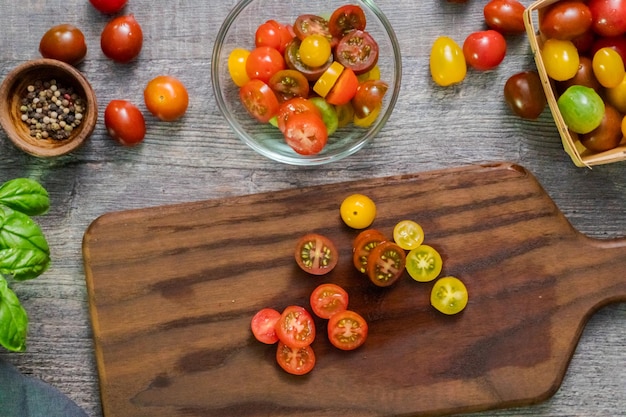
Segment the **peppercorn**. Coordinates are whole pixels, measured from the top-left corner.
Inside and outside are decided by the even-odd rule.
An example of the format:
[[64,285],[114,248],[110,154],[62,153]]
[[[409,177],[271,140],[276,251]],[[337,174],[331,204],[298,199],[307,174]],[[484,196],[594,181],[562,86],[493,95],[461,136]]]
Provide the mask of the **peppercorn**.
[[81,124],[85,110],[85,101],[70,87],[65,87],[53,79],[49,81],[38,80],[27,87],[20,106],[21,120],[28,125],[31,136],[40,139],[64,140],[69,138],[74,129]]

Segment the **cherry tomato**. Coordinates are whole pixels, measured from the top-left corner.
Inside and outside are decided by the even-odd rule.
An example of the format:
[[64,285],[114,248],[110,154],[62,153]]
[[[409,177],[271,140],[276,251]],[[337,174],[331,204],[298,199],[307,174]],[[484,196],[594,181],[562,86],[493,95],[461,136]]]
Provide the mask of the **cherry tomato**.
[[306,79],[312,82],[317,81],[320,77],[333,63],[333,58],[331,55],[325,64],[319,67],[311,67],[304,64],[301,59],[299,53],[299,49],[301,42],[299,38],[294,38],[288,45],[284,54],[286,66],[290,68],[298,71],[304,75]]
[[364,229],[370,226],[373,222],[377,214],[376,206],[373,200],[367,196],[362,194],[352,194],[345,198],[340,205],[340,215],[345,224],[354,229]]
[[248,112],[251,115],[262,123],[266,123],[276,115],[279,109],[279,103],[275,94],[267,84],[260,80],[256,79],[252,79],[240,89],[239,95],[241,101]]
[[337,81],[325,98],[327,102],[333,105],[343,105],[349,103],[356,94],[359,85],[359,81],[354,71],[350,68],[345,68]]
[[467,64],[461,47],[452,39],[446,36],[441,36],[435,40],[432,46],[429,60],[431,76],[434,82],[441,86],[449,86],[461,82],[465,78],[467,70]]
[[301,42],[299,49],[300,58],[303,63],[311,67],[318,67],[324,65],[330,57],[332,53],[331,48],[331,44],[325,36],[318,34],[314,34],[304,38]]
[[504,34],[520,34],[525,32],[525,28],[523,18],[523,14],[525,10],[525,6],[517,0],[491,0],[484,6],[483,11],[485,21],[488,27]]
[[626,138],[626,116],[624,116],[621,123],[621,129],[623,137]]
[[291,374],[296,375],[303,375],[308,373],[315,367],[316,359],[313,349],[309,346],[298,348],[289,347],[289,346],[279,341],[276,356],[277,362],[282,369]]
[[310,88],[309,83],[303,74],[295,70],[289,69],[285,69],[277,71],[270,79],[268,84],[275,93],[280,102],[288,100],[295,97],[308,97]]
[[263,46],[252,49],[246,61],[246,71],[250,79],[258,79],[266,83],[268,83],[271,77],[278,71],[285,69],[285,61],[282,54],[274,48]]
[[551,78],[557,81],[565,81],[575,76],[579,66],[579,56],[578,51],[571,41],[554,39],[547,39],[541,50],[541,54],[547,74]]
[[595,77],[601,85],[607,88],[613,88],[618,86],[624,78],[626,71],[620,54],[615,50],[609,47],[605,47],[600,49],[594,54],[592,62],[593,70]]
[[589,0],[587,4],[593,16],[593,22],[592,26],[595,33],[606,37],[619,36],[626,33],[626,0]]
[[303,155],[311,155],[319,153],[324,147],[328,140],[328,131],[324,122],[320,116],[313,113],[298,113],[289,117],[285,124],[284,136],[287,143],[296,153]]
[[362,8],[357,5],[344,5],[336,9],[328,20],[328,25],[330,33],[336,38],[339,39],[346,35],[349,32],[353,30],[364,30],[366,26],[366,17]]
[[372,249],[382,242],[387,240],[383,233],[376,229],[368,229],[361,232],[355,239],[353,245],[353,263],[356,269],[363,274],[367,273],[367,264],[369,255]]
[[626,78],[625,76],[621,83],[617,87],[607,89],[605,90],[607,102],[613,106],[619,111],[624,114],[626,114]]
[[594,73],[592,61],[588,56],[580,56],[578,69],[574,77],[564,81],[556,83],[556,86],[558,94],[562,94],[566,89],[573,85],[583,85],[592,88],[599,93],[603,89],[596,77]]
[[87,52],[87,47],[84,35],[81,30],[74,26],[69,24],[60,24],[51,28],[42,36],[39,46],[39,51],[44,58],[49,58],[59,60],[67,63],[71,65],[76,65],[82,62]]
[[104,122],[108,133],[111,137],[122,145],[133,146],[143,141],[146,133],[146,127],[145,120],[142,113],[135,105],[128,101],[124,100],[112,100],[106,107],[104,115]]
[[396,244],[406,250],[410,250],[416,248],[421,245],[424,240],[424,232],[422,227],[417,222],[410,220],[402,220],[395,225],[393,231],[393,237]]
[[234,83],[239,87],[241,87],[247,83],[250,79],[247,73],[246,68],[246,61],[250,53],[249,51],[242,48],[236,48],[229,54],[228,61],[228,68],[230,76]]
[[187,110],[189,99],[187,90],[182,82],[173,76],[165,75],[161,75],[150,80],[144,90],[144,98],[146,106],[153,115],[164,121],[173,121],[183,116]]
[[579,135],[579,140],[584,147],[594,152],[600,152],[612,149],[618,146],[623,137],[621,127],[623,117],[615,108],[605,103],[605,110],[604,115],[600,124],[597,128],[586,134]]
[[314,34],[321,35],[327,38],[333,49],[337,44],[337,40],[330,32],[327,20],[320,16],[309,14],[305,14],[297,17],[294,23],[293,28],[295,35],[302,41],[307,37]]
[[346,310],[349,302],[349,296],[346,290],[338,285],[331,283],[324,283],[315,288],[311,294],[310,299],[311,308],[314,314],[323,319],[328,319],[338,312]]
[[622,60],[626,65],[626,35],[620,35],[622,36],[610,37],[600,37],[596,38],[591,46],[591,57],[600,49],[605,47],[609,47],[615,50],[620,54]]
[[488,30],[470,33],[465,40],[463,46],[463,52],[467,64],[478,70],[490,70],[496,68],[503,60],[506,54],[507,47],[505,38],[500,32],[493,30]]
[[379,46],[372,36],[367,32],[360,30],[353,30],[341,38],[335,49],[335,59],[345,67],[350,68],[358,75],[363,74],[371,70],[377,64],[379,55]]
[[300,306],[292,305],[285,308],[282,313],[275,326],[276,334],[281,342],[293,348],[301,348],[310,345],[316,337],[316,330],[313,318],[305,308]]
[[132,14],[128,15],[120,16],[113,19],[107,23],[101,34],[101,48],[105,56],[117,62],[124,63],[128,62],[136,58],[139,54],[142,48],[143,40],[143,33],[140,25]]
[[340,63],[335,61],[322,73],[313,86],[313,90],[322,97],[326,97],[326,96],[330,91],[338,80],[345,68]]
[[525,71],[516,74],[510,77],[505,84],[504,89],[504,94],[505,100],[511,110],[517,115],[526,119],[537,119],[542,113],[547,105],[547,101],[539,75],[536,71]]
[[406,269],[408,273],[415,281],[422,282],[429,282],[436,278],[440,273],[442,269],[443,263],[441,256],[437,250],[430,246],[422,244],[422,245],[410,250],[406,258]]
[[268,20],[258,27],[255,33],[255,47],[266,46],[276,49],[283,54],[292,37],[292,36],[288,28],[275,20]]
[[334,244],[328,237],[314,233],[309,233],[299,239],[296,245],[294,254],[296,262],[301,269],[313,275],[323,275],[328,273],[336,267],[338,261],[339,253]]
[[392,241],[383,241],[370,250],[367,262],[367,275],[374,284],[381,287],[386,287],[395,283],[403,273],[405,269],[406,255],[404,249]]
[[276,117],[277,117],[277,126],[280,131],[284,133],[287,121],[293,114],[300,113],[312,112],[317,114],[321,117],[318,107],[310,100],[302,97],[295,97],[280,104]]
[[602,98],[592,88],[575,85],[568,88],[557,100],[557,104],[565,123],[569,129],[577,133],[582,134],[589,133],[600,125],[604,114],[605,108]]
[[383,105],[380,105],[371,110],[369,114],[363,117],[360,117],[355,113],[353,120],[353,124],[358,127],[367,128],[372,125],[379,115]]
[[260,342],[267,344],[273,344],[279,341],[276,331],[276,325],[281,316],[281,313],[274,309],[270,308],[263,308],[254,315],[251,321],[251,329],[254,336]]
[[548,38],[553,38],[563,40],[572,40],[586,33],[591,27],[593,20],[591,12],[585,3],[578,1],[569,0],[565,1],[558,1],[549,6],[543,15],[540,24],[540,31]]
[[361,346],[366,341],[368,334],[368,325],[366,321],[362,316],[355,312],[350,310],[344,310],[337,313],[330,317],[327,329],[329,341],[334,346],[342,350],[353,350]]
[[339,125],[339,120],[337,111],[335,106],[329,103],[324,99],[320,97],[311,97],[309,100],[319,111],[323,121],[327,129],[328,136],[330,136],[338,129]]
[[468,300],[468,292],[466,287],[462,281],[455,277],[448,276],[439,279],[434,285],[431,292],[431,305],[444,314],[451,315],[459,313],[467,306]]
[[355,93],[351,101],[355,116],[359,118],[364,118],[373,113],[376,109],[380,110],[384,96],[388,90],[388,84],[381,80],[368,80],[359,84]]
[[105,14],[114,14],[120,11],[126,4],[128,0],[89,0],[93,7],[99,11]]

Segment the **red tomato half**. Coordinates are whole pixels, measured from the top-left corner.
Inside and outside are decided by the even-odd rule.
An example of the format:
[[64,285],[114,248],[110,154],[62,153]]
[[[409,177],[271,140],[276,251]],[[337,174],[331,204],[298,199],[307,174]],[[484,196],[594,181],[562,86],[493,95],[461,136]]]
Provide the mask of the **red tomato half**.
[[349,298],[347,291],[338,285],[331,283],[326,283],[320,285],[313,290],[310,297],[310,304],[314,314],[323,319],[328,319],[338,312],[346,310],[348,306]]
[[246,60],[246,71],[249,77],[249,78],[262,80],[263,82],[268,83],[271,77],[280,70],[285,69],[285,61],[283,55],[277,49],[266,46],[262,46],[256,48],[251,51]]
[[143,141],[146,133],[146,127],[145,120],[142,113],[135,105],[128,101],[124,100],[112,100],[106,107],[104,115],[104,122],[108,133],[114,140],[123,145],[128,146],[133,146]]
[[239,96],[244,106],[251,116],[264,123],[268,122],[273,117],[277,114],[279,107],[278,99],[270,87],[262,81],[257,79],[253,79],[240,88]]
[[367,274],[371,281],[376,285],[382,287],[386,287],[395,283],[402,275],[405,269],[406,259],[406,255],[405,250],[395,243],[391,241],[384,241],[375,246],[369,253],[367,263]]
[[325,36],[330,43],[332,48],[337,45],[337,39],[330,32],[327,20],[320,16],[309,14],[305,14],[297,17],[294,23],[293,28],[295,34],[300,40],[304,40],[307,37],[315,34]]
[[301,113],[313,112],[321,117],[321,113],[317,106],[310,100],[300,97],[295,97],[286,101],[280,105],[277,115],[277,126],[280,131],[284,133],[287,120],[294,114]]
[[263,308],[254,315],[251,321],[251,329],[254,336],[260,342],[267,344],[273,344],[279,341],[276,331],[276,324],[281,317],[281,313],[274,309],[270,308]]
[[304,375],[311,371],[315,365],[316,361],[315,355],[313,349],[309,346],[298,348],[289,347],[289,346],[279,341],[276,356],[277,362],[282,369],[291,374],[296,375]]
[[334,346],[342,350],[353,350],[359,347],[366,341],[368,333],[368,325],[365,319],[356,312],[349,310],[345,310],[335,314],[329,319],[328,326],[328,337],[331,343]]
[[329,30],[333,36],[339,39],[346,35],[349,32],[353,30],[364,30],[366,26],[366,17],[362,8],[357,5],[344,5],[335,10],[329,19],[328,24]]
[[107,23],[101,34],[101,48],[105,56],[115,61],[123,63],[129,62],[139,55],[142,48],[143,40],[143,33],[141,27],[132,14],[129,15],[116,17]]
[[297,153],[303,155],[313,155],[319,153],[324,147],[328,140],[328,130],[322,118],[314,113],[311,112],[307,113],[301,113],[295,114],[288,118],[285,125],[284,137],[288,145]]
[[353,245],[353,263],[356,269],[363,273],[367,273],[367,262],[370,251],[380,243],[387,240],[383,233],[375,229],[368,229],[361,232],[355,239]]
[[372,36],[367,32],[360,30],[353,30],[343,37],[337,45],[335,52],[335,59],[345,67],[350,68],[358,75],[368,72],[377,64],[379,55],[379,46]]
[[269,80],[268,84],[276,94],[279,101],[284,101],[296,97],[308,97],[310,88],[309,83],[303,74],[298,71],[291,69],[284,69],[275,73]]
[[304,307],[292,305],[285,308],[277,322],[275,328],[278,339],[282,342],[291,347],[298,348],[307,346],[311,344],[315,338],[316,332],[314,321],[310,313]]
[[[314,233],[308,233],[297,241],[295,252],[295,260],[299,267],[305,271],[314,275],[322,275],[331,271],[336,265],[338,261],[338,252],[333,242],[328,238],[322,235]],[[291,117],[296,117],[300,114],[295,114]]]
[[500,32],[493,30],[488,30],[470,33],[465,40],[463,46],[463,51],[467,64],[478,70],[490,70],[496,68],[503,60],[506,54],[507,47],[505,38]]

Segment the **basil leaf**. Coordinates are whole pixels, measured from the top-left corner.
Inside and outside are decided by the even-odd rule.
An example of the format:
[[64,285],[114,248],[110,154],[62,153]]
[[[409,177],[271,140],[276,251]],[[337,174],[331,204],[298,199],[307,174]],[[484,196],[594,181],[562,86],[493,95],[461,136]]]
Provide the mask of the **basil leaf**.
[[0,275],[0,344],[9,350],[17,352],[23,352],[26,348],[26,339],[28,328],[28,317],[26,311],[21,305],[18,298],[12,290],[8,288],[8,284],[4,278]]
[[27,215],[0,205],[0,273],[6,275],[12,275],[15,280],[24,280],[36,278],[47,269],[50,263],[50,253],[48,244],[39,226]]
[[17,178],[6,182],[0,187],[0,203],[1,203],[13,209],[29,215],[39,215],[47,212],[50,204],[48,193],[44,187],[36,181],[28,178]]

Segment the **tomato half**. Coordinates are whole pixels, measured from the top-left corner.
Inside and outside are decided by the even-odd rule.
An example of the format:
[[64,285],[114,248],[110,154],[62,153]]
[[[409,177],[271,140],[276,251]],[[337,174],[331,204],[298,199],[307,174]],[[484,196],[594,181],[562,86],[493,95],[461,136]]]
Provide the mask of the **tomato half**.
[[246,71],[249,77],[249,78],[262,80],[263,82],[268,83],[271,77],[276,73],[286,67],[285,61],[283,56],[277,49],[266,46],[261,46],[253,49],[248,56],[246,60]]
[[411,220],[402,220],[395,225],[393,231],[393,237],[395,242],[401,247],[406,250],[410,250],[416,248],[421,245],[424,240],[424,231],[420,224]]
[[143,42],[143,33],[140,25],[132,14],[128,15],[115,17],[106,24],[101,34],[101,48],[105,56],[117,62],[124,63],[131,61],[138,56],[142,48]]
[[405,269],[406,255],[404,249],[392,241],[382,241],[369,252],[367,263],[367,275],[374,284],[381,287],[386,287],[395,283],[402,275]]
[[39,51],[44,58],[50,58],[59,60],[68,63],[72,65],[76,65],[82,62],[87,52],[87,47],[84,35],[81,30],[74,26],[69,24],[61,24],[52,27],[42,36],[39,46]]
[[325,37],[334,48],[337,43],[337,39],[330,33],[327,20],[320,16],[309,14],[304,14],[297,17],[294,23],[293,27],[295,35],[301,40],[302,40],[311,35],[321,35]]
[[368,229],[361,232],[355,239],[353,245],[353,263],[356,269],[363,274],[367,273],[367,267],[369,255],[372,249],[382,242],[387,240],[384,234],[380,231],[376,229]]
[[281,132],[285,132],[286,122],[291,116],[298,113],[312,112],[320,115],[318,108],[311,100],[300,97],[295,97],[286,101],[281,104],[277,113],[277,126]]
[[349,103],[356,93],[359,83],[357,76],[351,68],[345,68],[339,78],[326,97],[327,102],[334,105],[343,105]]
[[315,367],[316,359],[313,349],[309,346],[297,348],[290,347],[279,341],[277,349],[276,358],[277,362],[282,369],[287,372],[294,375],[303,375],[308,373]]
[[303,113],[295,114],[286,121],[284,133],[285,140],[290,147],[297,153],[303,155],[313,155],[321,152],[328,140],[328,131],[321,116],[311,112],[309,113]]
[[276,325],[282,314],[273,308],[263,308],[254,315],[251,321],[251,329],[254,336],[260,342],[267,344],[273,344],[279,341],[276,331]]
[[345,224],[354,229],[364,229],[370,226],[374,221],[377,212],[376,205],[372,199],[363,194],[356,193],[346,197],[342,202],[340,206],[340,215]]
[[342,350],[353,350],[361,346],[366,341],[368,334],[368,323],[362,316],[355,312],[350,310],[345,310],[332,315],[329,320],[327,329],[329,341],[334,346]]
[[304,307],[293,305],[285,308],[282,313],[275,326],[276,334],[279,340],[288,346],[295,348],[299,348],[307,346],[311,344],[315,338],[316,334],[315,324],[311,315]]
[[302,97],[307,98],[309,94],[309,89],[310,89],[308,81],[303,74],[295,70],[289,69],[286,69],[277,71],[270,79],[268,84],[276,94],[279,101],[284,101],[296,97]]
[[431,305],[444,314],[452,315],[461,312],[466,306],[468,302],[468,293],[467,289],[462,281],[455,277],[448,276],[439,279],[434,285],[431,291]]
[[335,38],[340,39],[352,30],[364,30],[366,26],[366,17],[362,8],[357,5],[344,5],[336,9],[332,14],[328,21],[329,30]]
[[377,64],[379,55],[379,46],[372,36],[368,32],[361,30],[353,30],[341,38],[335,49],[335,59],[345,67],[350,68],[358,75],[368,72]]
[[331,55],[326,63],[319,67],[311,67],[303,63],[300,57],[299,50],[301,43],[300,38],[294,37],[285,50],[284,56],[285,62],[287,67],[298,71],[304,75],[306,79],[312,82],[317,81],[322,74],[331,66],[334,61],[332,55]]
[[188,107],[189,99],[187,90],[183,83],[178,79],[169,75],[162,75],[156,77],[149,81],[144,90],[144,100],[147,108],[152,114],[161,120],[166,121],[173,121],[178,119],[184,115]]
[[430,246],[422,244],[415,248],[410,250],[406,257],[406,269],[409,275],[415,280],[419,282],[426,282],[431,281],[439,275],[442,269],[443,263],[441,256],[437,250]]
[[108,133],[114,140],[123,145],[128,146],[133,146],[143,141],[146,133],[146,127],[145,120],[142,113],[135,105],[128,101],[124,100],[111,100],[106,108],[104,115],[104,122]]
[[331,283],[324,283],[314,289],[310,296],[310,302],[311,308],[314,314],[323,319],[328,319],[336,313],[347,309],[349,301],[349,296],[346,290],[338,285]]
[[356,117],[361,119],[365,118],[371,114],[377,109],[380,110],[384,96],[385,96],[389,88],[387,83],[381,80],[368,80],[359,84],[351,102]]
[[338,80],[343,72],[345,67],[338,62],[334,61],[320,76],[317,80],[313,86],[313,90],[321,97],[326,97]]
[[249,114],[261,122],[265,123],[267,122],[276,115],[279,109],[279,102],[274,92],[267,84],[260,80],[256,79],[252,79],[241,88],[239,93],[240,99]]
[[334,244],[328,237],[315,233],[309,233],[299,239],[297,243],[294,256],[299,267],[305,271],[314,275],[323,275],[328,273],[337,265],[339,253]]

